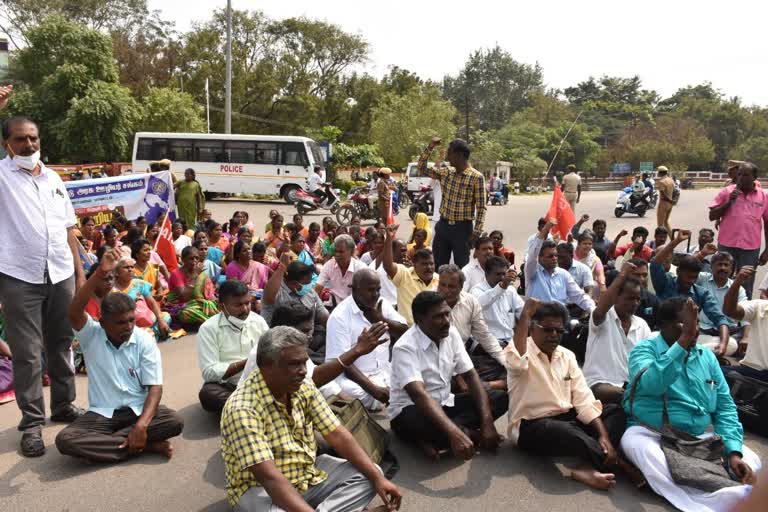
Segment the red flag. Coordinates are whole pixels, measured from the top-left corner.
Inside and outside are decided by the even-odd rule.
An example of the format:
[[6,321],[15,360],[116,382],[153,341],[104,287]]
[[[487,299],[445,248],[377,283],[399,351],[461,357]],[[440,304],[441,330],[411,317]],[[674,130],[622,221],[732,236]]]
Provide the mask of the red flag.
[[386,221],[386,225],[391,225],[395,223],[395,219],[393,211],[393,202],[394,198],[393,196],[393,192],[389,191],[390,197],[388,203],[388,212]]
[[164,220],[155,244],[154,250],[157,252],[165,264],[170,273],[178,268],[178,261],[172,235],[172,227],[169,216],[166,212],[164,216]]
[[576,222],[575,214],[563,194],[559,185],[556,181],[550,206],[545,218],[548,219],[556,219],[557,223],[551,230],[560,234],[560,239],[564,241],[567,237]]

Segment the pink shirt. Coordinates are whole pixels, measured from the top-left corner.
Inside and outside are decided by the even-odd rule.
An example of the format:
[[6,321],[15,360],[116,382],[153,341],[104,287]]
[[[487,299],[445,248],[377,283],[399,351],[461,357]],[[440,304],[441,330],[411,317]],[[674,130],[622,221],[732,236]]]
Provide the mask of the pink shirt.
[[[768,221],[768,193],[761,188],[756,187],[748,196],[740,192],[736,200],[725,212],[721,218],[718,237],[718,243],[724,246],[747,250],[760,249],[762,240],[762,221]],[[730,193],[735,189],[737,185],[730,185],[722,188],[708,208],[718,207],[728,202]]]
[[323,266],[317,281],[318,284],[330,290],[331,294],[335,297],[337,303],[339,303],[351,294],[351,290],[353,275],[356,271],[369,268],[358,259],[352,258],[346,273],[342,273],[334,257]]

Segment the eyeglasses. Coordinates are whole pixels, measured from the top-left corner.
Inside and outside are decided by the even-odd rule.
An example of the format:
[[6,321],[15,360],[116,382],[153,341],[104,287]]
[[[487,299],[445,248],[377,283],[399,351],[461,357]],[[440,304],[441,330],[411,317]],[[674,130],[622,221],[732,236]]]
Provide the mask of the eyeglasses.
[[566,330],[564,328],[560,327],[544,326],[538,323],[534,322],[533,325],[538,328],[544,331],[545,332],[550,332],[555,333],[559,335],[563,335],[564,334]]

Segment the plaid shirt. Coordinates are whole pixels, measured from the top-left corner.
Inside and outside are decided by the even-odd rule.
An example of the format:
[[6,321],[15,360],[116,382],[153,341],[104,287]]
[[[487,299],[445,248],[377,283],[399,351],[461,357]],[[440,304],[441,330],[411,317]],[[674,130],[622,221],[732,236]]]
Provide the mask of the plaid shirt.
[[[427,175],[439,181],[442,187],[442,201],[440,209],[440,217],[450,221],[470,221],[475,220],[474,230],[483,231],[484,220],[486,211],[486,195],[485,184],[483,175],[472,167],[467,167],[463,172],[459,173],[452,168],[433,168],[426,169]],[[475,219],[475,209],[477,214]]]
[[257,369],[240,385],[227,401],[221,417],[221,443],[227,481],[227,498],[230,505],[235,508],[241,496],[250,488],[261,485],[248,468],[272,459],[276,466],[299,493],[304,493],[308,487],[319,484],[327,478],[327,474],[315,466],[316,450],[314,430],[325,436],[336,429],[340,423],[322,396],[310,380],[306,380],[297,392],[290,395],[291,407],[290,413],[285,405],[275,400],[262,375],[261,371]]

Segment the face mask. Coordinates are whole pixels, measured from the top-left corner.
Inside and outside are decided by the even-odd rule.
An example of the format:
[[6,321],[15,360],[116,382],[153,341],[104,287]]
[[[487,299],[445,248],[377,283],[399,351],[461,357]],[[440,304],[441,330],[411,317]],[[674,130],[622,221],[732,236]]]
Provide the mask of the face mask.
[[40,153],[41,152],[37,151],[29,156],[14,155],[13,160],[19,168],[21,168],[30,171],[36,168],[40,160]]
[[234,327],[240,331],[244,328],[245,324],[245,320],[240,319],[228,313],[225,306],[221,305],[227,317],[228,322]]
[[300,296],[304,296],[309,293],[312,289],[312,284],[311,282],[304,285],[298,290],[295,292]]

